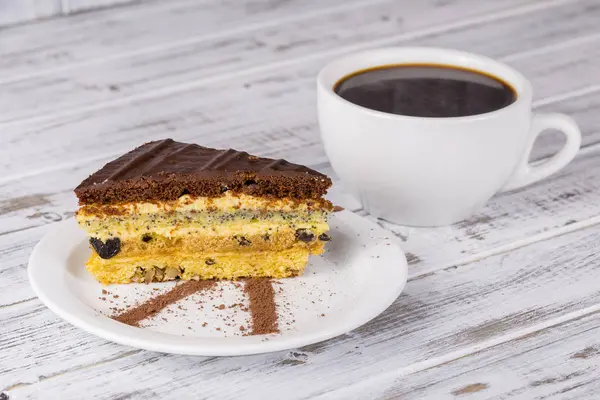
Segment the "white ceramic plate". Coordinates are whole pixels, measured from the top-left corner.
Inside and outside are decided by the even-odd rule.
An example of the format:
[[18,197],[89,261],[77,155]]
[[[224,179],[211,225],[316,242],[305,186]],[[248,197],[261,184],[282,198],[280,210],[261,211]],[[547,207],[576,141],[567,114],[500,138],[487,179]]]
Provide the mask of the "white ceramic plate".
[[385,310],[400,294],[407,280],[407,262],[392,234],[366,219],[346,211],[333,214],[330,220],[332,242],[327,245],[328,251],[322,256],[313,256],[303,276],[274,281],[281,333],[257,336],[243,336],[239,326],[248,327],[250,315],[241,308],[229,308],[236,303],[248,304],[240,283],[220,282],[210,296],[206,293],[197,293],[165,309],[138,328],[117,322],[107,316],[115,313],[109,308],[139,303],[172,287],[175,283],[162,283],[101,286],[86,270],[84,264],[90,252],[85,234],[72,219],[62,223],[38,243],[30,257],[28,271],[31,284],[41,301],[56,314],[76,326],[105,339],[125,345],[159,352],[211,356],[225,356],[262,353],[295,348],[332,338],[361,326]]

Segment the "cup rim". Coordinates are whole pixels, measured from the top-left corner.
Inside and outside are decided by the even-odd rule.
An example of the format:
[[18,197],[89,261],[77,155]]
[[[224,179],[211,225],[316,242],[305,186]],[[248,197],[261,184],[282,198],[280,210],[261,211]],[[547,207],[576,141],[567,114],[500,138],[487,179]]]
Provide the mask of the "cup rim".
[[[528,102],[530,107],[532,96],[532,85],[520,72],[506,64],[483,55],[451,49],[434,47],[385,47],[348,54],[332,60],[321,69],[317,77],[318,91],[336,101],[340,102],[354,110],[374,116],[396,120],[438,122],[464,122],[475,121],[510,113],[515,109],[523,106],[523,103]],[[517,95],[516,100],[507,106],[497,110],[479,114],[456,117],[423,117],[394,114],[371,109],[355,104],[343,98],[334,91],[336,84],[346,77],[361,70],[381,66],[426,63],[415,56],[414,60],[410,59],[410,53],[441,57],[434,64],[467,69],[487,75],[496,76],[510,85]],[[362,65],[366,61],[387,52],[392,57],[404,57],[397,62],[375,63],[366,67],[350,67],[360,62]],[[328,76],[332,70],[346,64],[350,65],[348,71],[335,77],[332,83]],[[501,75],[482,68],[477,68],[464,64],[489,65],[494,69],[502,71]],[[463,60],[459,63],[451,61],[457,59]],[[506,75],[512,76],[507,79]]]

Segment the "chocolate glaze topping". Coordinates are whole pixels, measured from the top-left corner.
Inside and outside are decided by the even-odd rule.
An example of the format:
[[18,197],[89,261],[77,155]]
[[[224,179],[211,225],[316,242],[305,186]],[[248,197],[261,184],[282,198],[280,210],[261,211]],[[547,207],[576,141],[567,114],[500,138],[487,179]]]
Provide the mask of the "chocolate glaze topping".
[[279,198],[288,197],[299,199],[317,199],[324,195],[331,184],[331,180],[326,176],[307,167],[280,160],[256,157],[237,150],[217,150],[196,145],[176,142],[170,138],[145,144],[109,163],[86,179],[74,190],[81,204],[106,204],[139,201],[159,201],[174,200],[185,194],[194,196],[217,197],[228,191],[253,195]]

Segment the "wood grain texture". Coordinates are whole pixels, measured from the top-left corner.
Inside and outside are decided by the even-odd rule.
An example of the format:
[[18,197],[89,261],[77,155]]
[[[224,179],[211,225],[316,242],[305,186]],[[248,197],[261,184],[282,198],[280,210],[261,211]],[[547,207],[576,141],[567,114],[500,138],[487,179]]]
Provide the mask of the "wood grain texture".
[[[367,325],[341,337],[291,352],[285,352],[237,358],[202,358],[138,352],[117,358],[113,352],[115,347],[80,331],[57,319],[53,319],[54,326],[32,332],[27,346],[44,344],[44,348],[36,348],[34,352],[39,358],[63,345],[57,343],[78,335],[96,351],[78,353],[74,360],[67,362],[68,352],[56,353],[52,365],[41,363],[35,366],[10,352],[7,360],[14,369],[2,375],[2,386],[18,385],[7,393],[26,398],[40,391],[51,393],[61,389],[64,398],[73,398],[82,393],[97,393],[99,398],[109,398],[117,393],[135,398],[185,397],[202,379],[202,395],[208,398],[242,398],[247,397],[276,398],[288,388],[294,387],[288,398],[308,398],[356,383],[368,375],[373,376],[394,371],[400,376],[414,373],[558,324],[600,310],[600,296],[596,283],[600,276],[595,242],[600,239],[600,225],[555,238],[551,246],[543,242],[467,265],[439,271],[408,283],[405,293],[385,312]],[[21,340],[22,331],[10,319],[3,342],[10,343]],[[51,314],[33,301],[24,305],[40,318]],[[52,375],[51,379],[17,380],[26,363],[29,376]],[[68,372],[74,365],[97,358],[96,364]],[[0,310],[0,318],[7,321],[6,312],[14,316],[16,306]],[[321,377],[312,381],[310,385],[302,384],[308,377]],[[127,386],[117,378],[127,373]],[[292,363],[285,360],[301,358],[304,362]],[[33,339],[36,334],[44,335],[44,340]]]
[[259,27],[281,24],[299,19],[308,18],[366,2],[331,0],[326,3],[316,0],[292,0],[286,1],[266,0],[239,1],[235,0],[172,0],[167,2],[161,1],[144,2],[133,7],[122,7],[69,16],[68,20],[41,21],[33,26],[24,26],[7,30],[0,37],[0,62],[1,80],[27,79],[54,69],[71,68],[109,58],[116,59],[133,55],[159,51],[166,46],[180,46],[186,43],[201,42],[210,37],[225,36],[233,32],[251,31]]
[[[51,40],[41,33],[55,34],[65,31],[65,24],[53,21],[44,23],[33,29],[21,29],[10,31],[0,39],[0,70],[4,81],[46,73],[54,68],[74,68],[78,64],[93,63],[102,60],[124,58],[137,54],[159,52],[167,48],[183,47],[209,39],[244,32],[250,33],[259,28],[282,26],[291,22],[352,9],[359,14],[362,7],[386,0],[359,0],[349,1],[331,0],[327,2],[293,0],[289,1],[257,0],[243,2],[237,1],[189,1],[179,0],[166,3],[155,1],[121,9],[95,12],[92,16],[82,15],[70,17],[68,30],[72,37],[61,37]],[[519,13],[518,5],[539,4],[539,0],[503,0],[491,2],[480,2],[474,7],[463,0],[413,2],[409,0],[396,0],[393,16],[379,16],[382,27],[387,21],[401,32],[418,27],[425,28],[431,26],[427,22],[441,25],[462,13],[462,17],[477,15],[487,18],[495,18],[484,13],[502,10],[504,14]],[[51,49],[49,54],[40,53],[41,48]],[[33,36],[39,41],[34,44],[29,41]],[[401,14],[399,19],[391,19],[397,13]],[[176,25],[179,29],[169,29]]]
[[[0,323],[0,390],[12,398],[81,398],[83,394],[102,399],[199,398],[309,398],[515,398],[592,399],[599,388],[596,355],[600,307],[597,244],[600,234],[599,145],[600,57],[598,52],[600,7],[595,0],[502,1],[426,0],[421,2],[382,0],[373,1],[259,0],[246,1],[178,0],[171,2],[152,1],[4,30],[0,33],[0,213]],[[340,54],[369,47],[398,44],[448,46],[498,57],[523,71],[534,82],[536,110],[568,112],[582,125],[585,149],[571,165],[551,179],[521,190],[496,196],[478,215],[455,226],[431,229],[400,227],[377,221],[399,237],[410,264],[410,280],[405,293],[384,313],[366,326],[335,339],[287,352],[228,359],[162,355],[119,346],[91,336],[58,319],[35,298],[26,279],[26,262],[33,245],[59,221],[71,217],[76,206],[72,187],[111,158],[143,142],[168,136],[216,147],[238,147],[260,155],[284,157],[333,175],[332,201],[358,212],[360,206],[336,179],[320,144],[314,106],[314,76],[326,61]],[[540,139],[531,158],[547,157],[560,146],[560,138],[551,132]]]
[[576,399],[597,399],[600,388],[600,315],[596,313],[562,325],[552,327],[529,334],[477,353],[411,375],[409,379],[388,374],[368,377],[354,385],[322,396],[319,400],[342,398],[347,399],[434,399],[445,400],[466,398],[470,400],[497,399],[565,400]]
[[[4,109],[0,122],[13,121],[75,107],[122,99],[128,96],[155,91],[160,95],[168,85],[171,94],[175,88],[185,91],[199,84],[198,80],[220,79],[223,74],[231,76],[246,75],[271,64],[279,65],[285,59],[287,66],[291,59],[301,61],[308,57],[324,59],[332,54],[343,54],[345,46],[352,50],[358,47],[402,43],[414,38],[413,31],[428,27],[446,16],[450,8],[468,8],[461,18],[471,17],[476,21],[487,8],[472,8],[467,0],[457,1],[432,9],[433,0],[414,3],[409,10],[399,6],[397,1],[378,2],[361,7],[360,12],[352,8],[329,13],[308,19],[303,19],[242,33],[237,32],[179,46],[166,46],[160,51],[116,59],[111,58],[82,66],[75,63],[56,72],[31,77],[25,80],[9,81],[1,86],[0,106]],[[559,2],[556,11],[554,6],[544,10],[540,17],[545,26],[552,27],[557,20],[568,21],[573,8]],[[581,10],[580,28],[583,33],[595,21],[593,12]],[[523,28],[524,15],[518,15],[514,26]],[[538,37],[526,37],[527,43],[537,39],[537,44],[545,32],[540,32]],[[507,7],[506,2],[485,4]],[[357,24],[362,25],[360,30],[354,29]],[[531,11],[522,14],[530,15]]]

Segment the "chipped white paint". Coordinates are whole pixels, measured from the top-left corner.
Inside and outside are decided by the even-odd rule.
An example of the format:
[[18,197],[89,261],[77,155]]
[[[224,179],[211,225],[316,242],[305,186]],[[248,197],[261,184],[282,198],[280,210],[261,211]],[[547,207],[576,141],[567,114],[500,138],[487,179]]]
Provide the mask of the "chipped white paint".
[[[600,237],[600,76],[596,73],[600,68],[600,5],[594,0],[409,1],[405,0],[300,1],[296,0],[202,1],[178,0],[168,2],[150,1],[11,28],[0,33],[0,283],[0,390],[13,399],[46,397],[114,399],[185,398],[193,394],[210,398],[301,398],[316,396],[329,399],[449,398],[514,398],[593,399],[600,388],[598,328],[600,265],[595,247]],[[33,246],[56,221],[71,217],[76,204],[71,188],[112,157],[143,142],[167,136],[217,147],[236,147],[260,154],[287,158],[332,173],[319,140],[314,101],[314,75],[329,58],[354,49],[396,44],[451,46],[502,58],[524,72],[533,81],[539,110],[568,112],[581,124],[585,147],[581,155],[561,173],[532,187],[495,197],[478,216],[449,228],[418,229],[381,224],[400,238],[410,261],[411,277],[406,291],[389,310],[367,325],[339,338],[290,352],[231,359],[168,356],[130,349],[95,338],[58,319],[35,298],[26,279],[26,261]],[[329,196],[337,203],[361,213],[359,206],[337,181]],[[533,158],[548,157],[559,145],[552,134],[541,137]]]

